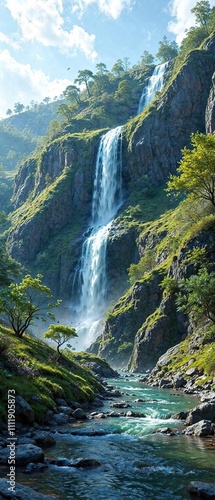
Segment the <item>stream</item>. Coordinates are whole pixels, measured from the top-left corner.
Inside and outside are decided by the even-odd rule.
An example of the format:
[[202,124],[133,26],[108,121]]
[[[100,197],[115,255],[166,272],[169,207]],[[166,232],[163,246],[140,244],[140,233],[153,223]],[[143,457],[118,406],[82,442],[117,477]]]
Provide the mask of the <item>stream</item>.
[[[105,400],[103,406],[91,410],[101,412],[114,411],[118,412],[136,411],[144,413],[145,417],[141,418],[125,417],[127,416],[88,419],[79,423],[72,423],[57,427],[54,436],[56,440],[56,446],[45,449],[45,456],[50,459],[63,457],[69,459],[88,458],[97,460],[102,465],[92,468],[81,468],[50,466],[47,470],[27,475],[17,470],[16,479],[20,483],[31,486],[41,493],[55,495],[62,500],[174,500],[191,499],[186,488],[190,481],[196,481],[214,482],[215,463],[214,456],[214,441],[212,437],[205,439],[182,435],[183,423],[170,417],[176,412],[189,410],[198,404],[197,398],[172,389],[161,389],[147,386],[140,382],[138,375],[131,377],[124,374],[117,379],[108,379],[108,384],[121,391],[123,396]],[[155,429],[169,427],[174,431],[174,435],[160,434],[152,434]],[[131,405],[127,408],[115,408],[111,405],[123,401]],[[143,402],[134,402],[140,398]],[[71,435],[73,431],[78,435]],[[90,432],[96,435],[89,436]]]

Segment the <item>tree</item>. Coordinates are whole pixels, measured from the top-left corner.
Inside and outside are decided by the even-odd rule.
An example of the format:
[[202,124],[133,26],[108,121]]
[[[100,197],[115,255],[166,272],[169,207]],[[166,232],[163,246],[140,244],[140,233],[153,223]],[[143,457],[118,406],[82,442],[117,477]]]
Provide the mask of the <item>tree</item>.
[[182,158],[177,170],[178,176],[171,175],[168,183],[167,192],[174,190],[187,193],[189,198],[195,200],[199,199],[209,201],[215,208],[215,136],[212,134],[205,135],[196,133],[191,135],[191,143],[194,149],[190,150],[185,147],[182,151]]
[[66,99],[67,100],[73,102],[77,102],[77,104],[80,104],[80,89],[74,85],[68,85],[64,91],[63,90],[63,95]]
[[120,101],[123,102],[128,102],[131,100],[132,96],[132,90],[131,85],[127,80],[123,80],[119,82],[119,83],[117,91],[115,93],[115,98]]
[[179,285],[180,291],[176,302],[179,310],[181,310],[187,314],[192,316],[196,320],[207,318],[215,324],[215,272],[209,272],[205,267],[201,267],[197,275],[193,275],[188,279],[181,280]]
[[78,76],[75,80],[75,81],[73,82],[78,83],[81,85],[83,82],[86,86],[86,88],[88,93],[88,97],[90,97],[91,96],[89,86],[89,82],[94,78],[93,73],[92,71],[85,69],[86,70],[81,70],[78,72]]
[[29,326],[29,325],[33,323],[35,319],[41,319],[45,322],[48,317],[54,319],[54,315],[49,310],[60,305],[61,301],[56,301],[52,295],[50,289],[41,282],[42,275],[38,274],[36,279],[29,275],[24,276],[20,284],[11,283],[8,288],[3,290],[0,295],[0,313],[7,318],[16,336],[21,337],[25,332]]
[[6,110],[6,115],[9,116],[11,116],[12,112],[12,111],[9,107],[7,111]]
[[208,32],[208,26],[210,21],[211,15],[212,10],[210,6],[210,2],[207,0],[201,0],[197,2],[196,6],[191,9],[191,13],[194,13],[196,21],[196,23],[205,28],[207,34]]
[[165,35],[162,40],[162,41],[159,42],[159,49],[156,55],[157,58],[161,60],[161,63],[164,63],[175,58],[178,54],[178,46],[176,42],[175,41],[171,42],[170,43]]
[[147,51],[145,49],[141,57],[141,66],[143,67],[152,65],[154,62],[154,56]]
[[102,62],[97,64],[96,63],[97,74],[102,75],[106,74],[108,73],[107,66],[103,63]]
[[114,65],[113,64],[112,71],[117,77],[121,75],[124,71],[124,65],[122,60],[120,59],[118,59]]
[[50,324],[48,331],[44,333],[44,338],[47,338],[52,340],[57,343],[57,350],[58,356],[57,360],[58,362],[61,356],[60,347],[65,343],[69,341],[70,339],[78,336],[75,329],[61,324]]
[[22,111],[23,113],[23,111],[25,107],[24,105],[18,102],[14,104],[14,112],[20,114]]
[[75,111],[77,110],[77,106],[74,104],[68,105],[64,104],[60,104],[57,109],[57,115],[60,116],[64,116],[62,117],[66,118],[67,122],[70,123],[74,117]]

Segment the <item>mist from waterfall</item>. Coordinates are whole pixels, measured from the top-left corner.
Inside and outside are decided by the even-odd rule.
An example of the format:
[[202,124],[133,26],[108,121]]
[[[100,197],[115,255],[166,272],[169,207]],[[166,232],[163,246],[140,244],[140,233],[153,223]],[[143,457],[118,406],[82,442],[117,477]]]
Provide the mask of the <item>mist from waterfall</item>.
[[168,65],[168,62],[166,62],[157,66],[156,66],[151,77],[149,79],[147,86],[144,87],[142,93],[139,103],[138,109],[138,113],[136,114],[140,114],[153,100],[155,96],[156,92],[158,92],[162,90],[164,83],[164,76],[166,69]]
[[101,330],[101,319],[107,306],[107,287],[106,264],[106,254],[107,242],[112,222],[122,202],[122,127],[118,127],[109,131],[101,137],[96,162],[92,206],[90,234],[85,240],[82,247],[82,252],[78,270],[76,274],[76,286],[78,297],[78,302],[76,308],[77,325],[75,325],[79,338],[78,344],[83,350],[90,345],[96,338]]

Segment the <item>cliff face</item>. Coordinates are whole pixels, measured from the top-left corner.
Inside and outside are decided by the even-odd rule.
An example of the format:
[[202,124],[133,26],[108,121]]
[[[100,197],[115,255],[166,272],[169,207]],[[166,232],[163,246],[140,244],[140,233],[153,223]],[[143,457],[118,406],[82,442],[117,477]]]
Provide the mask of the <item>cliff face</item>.
[[[42,271],[47,282],[55,294],[68,298],[71,294],[71,286],[76,265],[80,257],[84,231],[90,216],[95,165],[100,135],[105,132],[101,130],[96,132],[68,135],[55,141],[44,150],[38,158],[30,160],[23,165],[16,178],[14,196],[14,204],[17,211],[14,216],[14,223],[8,239],[11,255],[28,267],[40,262],[44,263]],[[183,146],[189,146],[191,132],[214,132],[215,117],[214,78],[215,37],[201,50],[193,51],[165,90],[146,111],[129,122],[124,126],[123,143],[123,180],[127,199],[132,196],[132,186],[138,185],[140,197],[144,196],[146,176],[150,185],[161,186],[166,182],[170,173],[175,173]],[[134,370],[141,370],[152,367],[164,351],[185,337],[189,326],[181,314],[177,313],[173,297],[164,298],[160,283],[165,275],[177,277],[189,275],[189,271],[179,264],[183,252],[163,269],[162,265],[169,253],[165,250],[157,255],[157,264],[161,264],[161,269],[151,273],[145,278],[138,281],[116,305],[106,322],[103,334],[91,348],[115,364],[127,363],[130,357],[130,367]],[[157,243],[165,234],[150,233],[137,240],[140,229],[135,224],[125,227],[119,223],[112,227],[107,247],[107,271],[109,282],[109,296],[117,299],[127,286],[127,269],[131,262],[137,262],[149,246],[153,249]]]
[[[196,131],[205,133],[205,115],[208,99],[212,84],[212,77],[214,70],[214,64],[215,40],[203,51],[196,50],[192,52],[187,59],[183,66],[165,92],[163,96],[153,105],[149,114],[145,117],[144,113],[128,128],[130,134],[132,130],[132,135],[130,139],[130,145],[131,154],[127,156],[127,167],[130,177],[136,176],[141,180],[145,174],[154,185],[160,185],[166,181],[170,173],[175,173],[179,161],[181,157],[181,149],[185,146],[189,146],[191,133]],[[207,129],[209,130],[213,118],[213,111],[208,112]],[[144,118],[141,123],[141,116]]]

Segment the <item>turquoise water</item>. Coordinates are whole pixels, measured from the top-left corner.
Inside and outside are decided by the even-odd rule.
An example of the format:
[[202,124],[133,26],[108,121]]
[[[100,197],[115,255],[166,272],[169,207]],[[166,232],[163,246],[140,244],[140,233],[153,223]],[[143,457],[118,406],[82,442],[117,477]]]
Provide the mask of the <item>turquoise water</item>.
[[[109,382],[125,393],[121,398],[115,398],[114,402],[127,401],[133,407],[126,409],[109,408],[113,402],[109,401],[98,411],[139,411],[145,414],[147,418],[131,418],[125,417],[88,420],[81,424],[75,424],[75,430],[83,432],[103,430],[105,435],[93,437],[69,434],[74,430],[74,425],[69,424],[60,428],[64,434],[57,433],[55,436],[57,443],[55,447],[48,449],[45,453],[48,458],[64,457],[69,459],[84,458],[95,458],[101,463],[100,467],[89,469],[77,469],[69,467],[61,467],[51,466],[47,471],[28,476],[20,472],[17,476],[17,481],[30,485],[43,493],[57,495],[60,499],[101,500],[178,500],[190,498],[187,492],[187,484],[192,480],[215,482],[215,448],[213,438],[203,439],[183,436],[180,432],[183,428],[183,423],[171,418],[171,414],[194,407],[198,403],[196,399],[190,396],[185,396],[173,390],[162,390],[145,386],[134,378],[120,378]],[[151,434],[154,429],[169,426],[175,431],[176,435],[170,436],[159,434]],[[140,404],[133,401],[139,398],[144,399]]]

